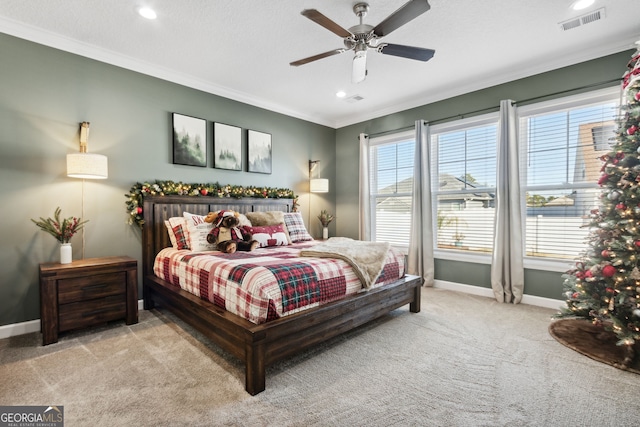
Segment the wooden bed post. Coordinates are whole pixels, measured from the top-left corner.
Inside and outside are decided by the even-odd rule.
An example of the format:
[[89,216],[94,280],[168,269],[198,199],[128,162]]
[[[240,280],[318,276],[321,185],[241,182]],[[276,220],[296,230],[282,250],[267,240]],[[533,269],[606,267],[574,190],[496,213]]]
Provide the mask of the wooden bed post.
[[415,287],[413,292],[414,294],[414,301],[410,303],[410,312],[415,313],[419,313],[421,309],[421,285]]
[[245,388],[247,392],[253,396],[265,390],[266,386],[266,377],[265,356],[264,333],[261,333],[259,339],[256,335],[252,335],[252,342],[245,344]]

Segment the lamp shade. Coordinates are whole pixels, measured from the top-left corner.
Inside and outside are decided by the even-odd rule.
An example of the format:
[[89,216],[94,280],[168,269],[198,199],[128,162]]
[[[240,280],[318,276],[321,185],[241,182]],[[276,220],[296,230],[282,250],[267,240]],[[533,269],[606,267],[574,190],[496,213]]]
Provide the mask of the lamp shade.
[[67,154],[67,176],[75,178],[96,179],[104,179],[108,178],[108,161],[106,156],[98,154],[86,153],[79,153]]
[[327,179],[317,178],[315,179],[311,179],[310,182],[310,192],[315,193],[325,193],[329,192],[329,180]]

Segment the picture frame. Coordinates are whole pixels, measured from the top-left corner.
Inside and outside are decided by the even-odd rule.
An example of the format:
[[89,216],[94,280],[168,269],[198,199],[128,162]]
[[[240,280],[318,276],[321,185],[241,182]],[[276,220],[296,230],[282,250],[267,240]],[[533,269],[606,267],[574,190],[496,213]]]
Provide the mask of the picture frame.
[[248,163],[247,161],[248,172],[271,174],[272,172],[272,138],[271,134],[252,130],[248,130],[248,147],[247,151]]
[[213,126],[214,150],[214,156],[213,167],[219,169],[233,170],[242,171],[242,128],[221,123],[214,122]]
[[172,113],[172,129],[173,151],[173,163],[177,164],[202,167],[207,167],[207,124],[206,120],[177,113]]

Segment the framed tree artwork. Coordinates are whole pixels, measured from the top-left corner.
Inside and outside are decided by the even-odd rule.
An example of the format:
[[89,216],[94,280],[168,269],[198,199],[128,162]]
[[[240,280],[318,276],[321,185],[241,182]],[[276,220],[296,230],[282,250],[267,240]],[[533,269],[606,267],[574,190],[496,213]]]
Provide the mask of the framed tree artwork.
[[272,173],[272,139],[270,134],[251,130],[248,130],[248,171],[250,172],[270,174]]
[[214,123],[214,168],[232,170],[242,170],[242,129],[238,127],[219,123]]
[[173,140],[173,163],[178,164],[194,166],[206,167],[207,163],[207,142],[206,133],[207,131],[206,120],[180,114],[172,113]]

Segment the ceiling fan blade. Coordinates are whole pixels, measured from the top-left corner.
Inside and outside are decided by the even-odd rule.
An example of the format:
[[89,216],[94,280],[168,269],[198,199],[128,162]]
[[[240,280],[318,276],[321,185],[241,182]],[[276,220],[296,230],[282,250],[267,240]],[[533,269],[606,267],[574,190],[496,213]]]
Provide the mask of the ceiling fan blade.
[[291,66],[298,66],[302,65],[324,58],[345,52],[346,49],[341,48],[319,54],[299,60],[290,63]]
[[353,36],[350,32],[339,25],[318,11],[314,9],[305,9],[300,13],[304,16],[320,25],[339,36],[343,38]]
[[396,56],[411,59],[422,61],[427,61],[431,59],[435,54],[435,50],[431,49],[422,48],[402,45],[392,44],[385,44],[378,45],[377,51],[383,54]]
[[411,0],[381,22],[373,29],[373,33],[378,37],[382,37],[388,34],[429,10],[430,6],[427,0]]

